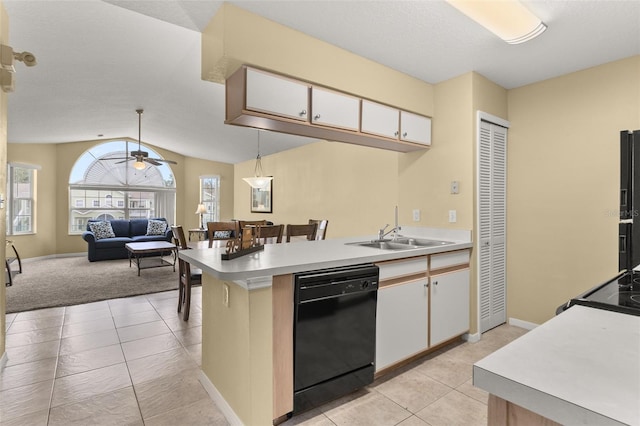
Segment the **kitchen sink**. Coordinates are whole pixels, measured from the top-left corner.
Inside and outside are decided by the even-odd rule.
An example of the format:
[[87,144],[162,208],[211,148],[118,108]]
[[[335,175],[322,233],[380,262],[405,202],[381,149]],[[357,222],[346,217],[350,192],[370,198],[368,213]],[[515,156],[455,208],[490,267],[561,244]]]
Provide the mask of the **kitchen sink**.
[[348,245],[358,245],[358,246],[375,248],[385,250],[409,250],[427,247],[433,247],[451,244],[455,243],[448,241],[413,238],[401,237],[394,240],[377,240],[361,242],[345,243]]
[[419,246],[394,242],[384,240],[386,241],[371,241],[361,242],[347,243],[347,245],[358,245],[358,246],[375,248],[385,250],[408,250],[420,248]]
[[440,240],[423,239],[417,238],[400,237],[395,240],[395,243],[406,244],[414,246],[427,247],[439,246],[443,245],[454,244],[453,242]]

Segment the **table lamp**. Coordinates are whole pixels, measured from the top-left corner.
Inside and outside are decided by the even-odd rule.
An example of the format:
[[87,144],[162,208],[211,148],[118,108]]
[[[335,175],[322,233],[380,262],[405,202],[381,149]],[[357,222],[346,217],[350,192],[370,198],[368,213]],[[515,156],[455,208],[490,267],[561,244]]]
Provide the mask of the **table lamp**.
[[206,206],[203,204],[198,204],[197,209],[195,212],[195,214],[199,214],[201,223],[200,229],[204,229],[203,214],[207,212]]

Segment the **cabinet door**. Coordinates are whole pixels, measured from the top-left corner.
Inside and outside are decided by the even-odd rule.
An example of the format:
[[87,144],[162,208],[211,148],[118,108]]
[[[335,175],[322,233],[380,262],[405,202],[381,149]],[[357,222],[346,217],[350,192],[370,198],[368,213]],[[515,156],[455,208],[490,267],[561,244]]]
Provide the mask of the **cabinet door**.
[[431,316],[430,320],[431,330],[431,338],[430,344],[433,346],[463,333],[469,330],[469,268],[453,272],[439,275],[431,277]]
[[246,98],[245,107],[246,109],[280,116],[302,121],[308,121],[308,96],[309,88],[307,84],[295,81],[258,70],[247,68],[246,83]]
[[411,282],[379,288],[378,295],[376,325],[376,371],[402,360],[427,348],[428,344],[428,279],[424,278]]
[[399,110],[388,106],[365,100],[362,100],[362,115],[361,132],[396,139],[398,138],[399,132]]
[[401,126],[400,139],[404,141],[418,143],[425,145],[431,145],[431,118],[404,111],[401,111],[401,116],[400,120]]
[[359,123],[359,111],[360,107],[359,98],[316,87],[312,87],[311,104],[311,123],[315,125],[321,125],[334,127],[357,131]]

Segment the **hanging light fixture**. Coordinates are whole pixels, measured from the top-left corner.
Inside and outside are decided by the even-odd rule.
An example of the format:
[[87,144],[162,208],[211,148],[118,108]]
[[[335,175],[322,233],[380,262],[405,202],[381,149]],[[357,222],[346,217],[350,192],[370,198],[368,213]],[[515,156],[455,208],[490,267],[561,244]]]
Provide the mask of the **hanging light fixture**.
[[517,0],[502,0],[498,1],[494,0],[490,1],[468,0],[447,0],[449,4],[499,37],[509,44],[518,44],[523,43],[532,39],[543,33],[547,27],[543,22],[521,3]]
[[256,163],[254,171],[254,177],[247,177],[242,179],[249,184],[252,188],[259,189],[264,189],[268,188],[273,177],[265,176],[264,177],[261,163],[260,146],[260,130],[258,130],[258,154],[256,159]]

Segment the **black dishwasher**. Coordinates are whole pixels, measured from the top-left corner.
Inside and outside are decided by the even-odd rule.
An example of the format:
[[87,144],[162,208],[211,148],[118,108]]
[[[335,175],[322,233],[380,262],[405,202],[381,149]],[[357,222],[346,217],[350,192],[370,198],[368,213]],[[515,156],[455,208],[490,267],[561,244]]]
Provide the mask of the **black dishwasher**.
[[379,273],[378,267],[372,264],[366,264],[307,272],[295,275],[294,346],[294,414],[310,409],[372,383],[374,374],[377,293]]

